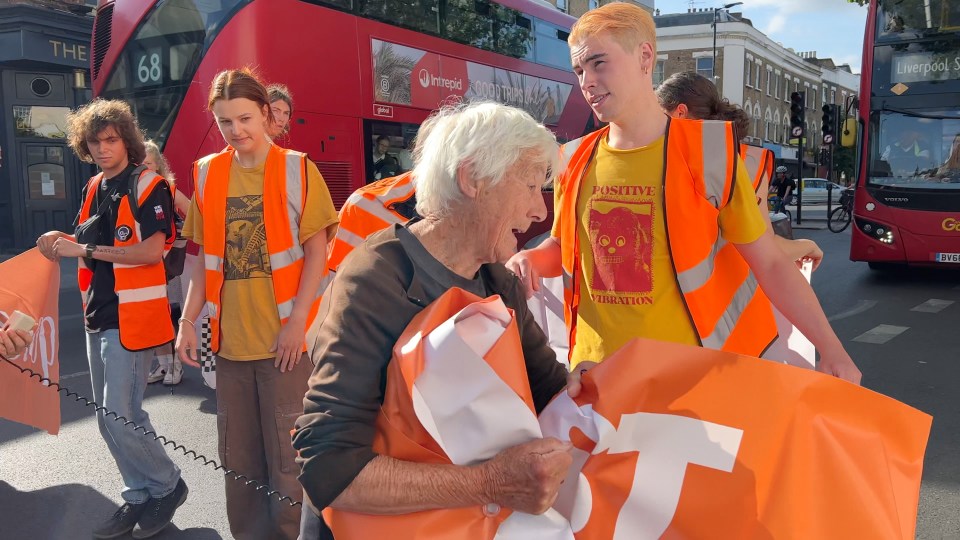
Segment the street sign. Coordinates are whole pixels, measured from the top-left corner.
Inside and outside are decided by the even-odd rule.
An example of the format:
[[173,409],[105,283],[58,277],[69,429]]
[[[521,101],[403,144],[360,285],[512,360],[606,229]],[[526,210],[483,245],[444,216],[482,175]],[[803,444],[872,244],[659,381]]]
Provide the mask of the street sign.
[[791,131],[792,135],[795,137],[800,137],[803,133],[803,127],[801,126],[794,126]]
[[823,143],[826,144],[830,144],[832,143],[834,139],[833,135],[827,134],[823,136]]

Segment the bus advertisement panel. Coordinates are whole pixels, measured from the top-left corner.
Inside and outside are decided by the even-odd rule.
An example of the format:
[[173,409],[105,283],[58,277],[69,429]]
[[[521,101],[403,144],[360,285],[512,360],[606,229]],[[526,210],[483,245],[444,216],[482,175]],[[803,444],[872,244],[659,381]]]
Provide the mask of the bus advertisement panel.
[[191,163],[199,157],[222,149],[224,144],[207,106],[207,92],[214,75],[224,69],[252,66],[266,82],[287,84],[295,99],[290,132],[279,145],[306,152],[316,162],[338,207],[353,191],[381,175],[374,167],[373,158],[378,139],[389,141],[388,153],[398,159],[399,172],[411,168],[411,144],[421,122],[436,108],[451,99],[488,99],[523,108],[552,129],[562,141],[578,137],[593,126],[591,110],[575,87],[566,38],[574,19],[534,0],[416,0],[370,0],[358,3],[347,0],[172,0],[131,2],[100,1],[95,23],[92,60],[93,94],[129,101],[147,135],[158,141],[188,195]]
[[952,225],[960,219],[960,3],[944,0],[873,0],[869,7],[864,49],[860,104],[860,114],[859,169],[854,212],[855,227],[852,234],[851,260],[869,262],[873,268],[893,264],[956,266],[960,263],[960,228]]

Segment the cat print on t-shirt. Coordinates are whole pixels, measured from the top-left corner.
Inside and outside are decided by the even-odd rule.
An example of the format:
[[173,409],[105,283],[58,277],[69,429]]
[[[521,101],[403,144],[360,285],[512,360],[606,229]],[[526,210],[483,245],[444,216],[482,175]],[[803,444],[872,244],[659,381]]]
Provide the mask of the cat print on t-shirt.
[[[629,196],[625,197],[620,193],[613,194],[601,192],[591,198],[588,208],[589,216],[588,231],[594,264],[590,288],[593,299],[598,303],[629,304],[647,304],[653,301],[653,234],[654,202],[644,197]],[[620,186],[621,190],[627,186]]]

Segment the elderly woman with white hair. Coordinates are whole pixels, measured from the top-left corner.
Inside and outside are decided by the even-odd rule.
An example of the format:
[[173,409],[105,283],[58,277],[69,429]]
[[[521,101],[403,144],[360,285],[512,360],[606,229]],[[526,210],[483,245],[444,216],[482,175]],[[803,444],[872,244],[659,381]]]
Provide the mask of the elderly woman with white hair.
[[[553,135],[524,111],[492,103],[482,103],[443,109],[427,120],[416,143],[414,172],[418,213],[423,217],[373,234],[344,260],[321,305],[322,322],[310,354],[316,365],[294,437],[302,468],[300,479],[315,509],[330,508],[370,514],[391,514],[492,504],[529,513],[543,513],[552,503],[571,462],[570,444],[545,438],[507,449],[485,463],[470,467],[406,462],[375,453],[372,447],[377,416],[384,398],[386,369],[395,343],[414,316],[453,286],[486,298],[497,293],[516,314],[529,383],[538,413],[565,385],[568,377],[527,308],[525,293],[518,279],[502,265],[517,249],[515,234],[547,216],[540,189],[556,165],[558,147]],[[578,377],[571,377],[571,394],[579,388]]]

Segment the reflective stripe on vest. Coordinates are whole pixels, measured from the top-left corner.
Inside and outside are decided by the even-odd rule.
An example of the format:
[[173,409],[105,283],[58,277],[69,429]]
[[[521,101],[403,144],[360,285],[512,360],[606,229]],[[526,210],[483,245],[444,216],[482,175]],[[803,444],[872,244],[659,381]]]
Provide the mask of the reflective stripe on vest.
[[740,144],[740,154],[751,178],[754,191],[758,194],[765,180],[768,186],[773,175],[775,158],[771,150],[744,144]]
[[[118,305],[119,331],[121,344],[128,350],[136,351],[149,349],[171,341],[175,338],[172,324],[164,324],[171,319],[166,289],[166,275],[162,259],[158,262],[145,264],[133,264],[113,263],[113,269]],[[133,194],[127,194],[122,197],[117,208],[116,227],[128,227],[132,234],[125,240],[114,237],[114,246],[122,247],[135,245],[143,241],[140,225],[133,213],[129,196],[137,196],[137,208],[142,208],[158,184],[167,181],[152,171],[145,170],[140,173]],[[80,212],[79,221],[83,222],[90,217],[93,202],[103,179],[102,172],[88,182],[86,198]],[[94,273],[81,264],[78,269],[78,279],[85,311],[85,302]]]
[[[718,213],[731,199],[736,176],[737,154],[730,123],[714,121],[696,121],[672,119],[668,125],[666,141],[667,161],[664,168],[664,209],[668,240],[679,287],[693,326],[704,346],[758,356],[776,338],[776,327],[768,301],[735,246],[724,241],[720,236]],[[607,132],[606,128],[564,146],[563,155],[569,163],[557,180],[560,193],[561,253],[565,291],[565,317],[571,336],[571,355],[575,341],[580,278],[578,244],[579,222],[576,210],[582,179],[589,168],[595,148]]]
[[394,224],[405,224],[409,219],[390,209],[393,205],[407,201],[414,196],[415,189],[412,174],[408,172],[398,176],[377,181],[359,189],[350,195],[340,211],[340,223],[327,261],[329,277],[324,284],[329,283],[341,263],[350,252],[364,242],[367,237]]
[[[300,220],[305,205],[307,174],[304,154],[271,145],[264,166],[263,219],[278,319],[283,324],[292,315],[304,262],[304,251],[300,241]],[[220,343],[221,292],[224,280],[224,261],[227,192],[234,151],[229,147],[223,152],[205,157],[195,163],[194,169],[197,205],[204,217],[204,264],[206,279],[206,303],[211,322],[212,350],[218,352]],[[309,309],[306,327],[311,326],[319,308],[319,291]]]

